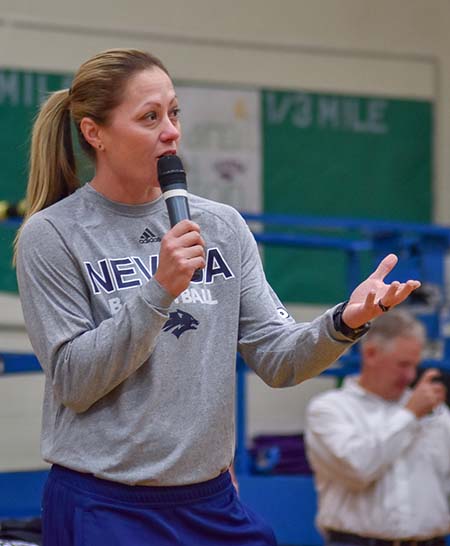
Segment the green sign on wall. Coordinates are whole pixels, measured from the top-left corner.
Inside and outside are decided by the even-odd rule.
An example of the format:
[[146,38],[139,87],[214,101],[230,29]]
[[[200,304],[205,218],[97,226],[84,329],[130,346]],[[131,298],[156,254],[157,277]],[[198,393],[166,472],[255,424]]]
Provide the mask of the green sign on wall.
[[0,132],[0,200],[17,201],[23,198],[25,192],[28,166],[28,157],[31,134],[32,123],[40,104],[46,97],[49,92],[68,87],[72,77],[67,74],[47,74],[14,70],[0,70],[0,120],[2,128]]
[[[359,218],[420,222],[431,221],[432,181],[432,105],[429,101],[361,97],[323,94],[275,91],[266,90],[263,95],[264,189],[264,212],[326,217]],[[328,303],[345,299],[347,295],[345,276],[346,257],[340,251],[296,250],[270,246],[265,249],[265,267],[268,278],[282,300]]]
[[[4,200],[13,203],[17,202],[23,198],[25,194],[28,166],[29,150],[33,120],[41,103],[49,92],[70,86],[71,76],[67,74],[46,74],[37,72],[2,69],[0,73],[0,123],[1,127],[0,136],[0,201]],[[11,249],[16,229],[1,227],[0,232],[0,291],[16,291],[16,284],[15,273],[11,264],[12,254]]]

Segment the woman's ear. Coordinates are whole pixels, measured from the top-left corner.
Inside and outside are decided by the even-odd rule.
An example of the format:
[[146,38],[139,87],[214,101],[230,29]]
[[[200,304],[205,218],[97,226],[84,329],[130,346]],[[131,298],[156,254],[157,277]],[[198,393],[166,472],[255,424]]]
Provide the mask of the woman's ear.
[[84,139],[96,150],[100,151],[104,149],[104,145],[101,139],[100,131],[100,127],[95,121],[88,117],[84,117],[80,123],[80,130],[83,135]]

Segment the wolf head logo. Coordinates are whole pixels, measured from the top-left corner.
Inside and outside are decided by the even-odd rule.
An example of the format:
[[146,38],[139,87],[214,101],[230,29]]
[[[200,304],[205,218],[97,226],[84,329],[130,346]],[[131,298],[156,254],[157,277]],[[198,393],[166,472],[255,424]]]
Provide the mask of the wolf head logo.
[[178,338],[185,332],[191,329],[196,330],[199,323],[193,316],[188,313],[178,309],[176,311],[169,314],[169,318],[162,328],[166,332],[172,330],[172,333]]

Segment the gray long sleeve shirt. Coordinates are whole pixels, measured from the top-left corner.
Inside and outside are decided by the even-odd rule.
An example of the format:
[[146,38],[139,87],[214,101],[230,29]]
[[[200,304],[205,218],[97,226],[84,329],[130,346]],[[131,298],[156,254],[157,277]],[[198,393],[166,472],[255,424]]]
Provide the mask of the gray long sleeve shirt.
[[45,460],[106,479],[132,484],[175,485],[195,483],[213,478],[230,465],[234,451],[235,356],[238,349],[249,366],[268,384],[277,387],[294,385],[321,372],[352,344],[333,328],[331,310],[310,323],[297,324],[287,313],[266,281],[254,238],[242,218],[233,208],[190,195],[191,218],[199,224],[206,243],[206,264],[201,281],[193,284],[175,300],[154,280],[161,239],[170,226],[163,198],[144,205],[127,205],[109,201],[87,184],[71,196],[32,216],[24,227],[19,240],[17,270],[22,307],[31,343],[46,375],[41,449]]

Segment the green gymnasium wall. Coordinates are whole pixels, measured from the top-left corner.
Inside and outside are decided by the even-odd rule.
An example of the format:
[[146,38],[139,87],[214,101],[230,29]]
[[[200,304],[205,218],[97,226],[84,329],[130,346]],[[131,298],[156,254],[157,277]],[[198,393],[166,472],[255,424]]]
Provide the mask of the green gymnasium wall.
[[[429,222],[431,217],[432,155],[432,103],[428,101],[262,90],[260,94],[261,115],[264,212],[340,217],[388,219],[423,222]],[[40,102],[48,92],[70,86],[71,75],[3,69],[0,74],[0,200],[16,202],[23,198],[25,192],[31,127]],[[283,301],[326,303],[342,299],[345,295],[345,259],[341,252],[279,248],[267,246],[264,254],[265,268],[269,280]],[[0,291],[16,292],[15,274],[11,264],[11,246],[16,230],[2,226],[0,230]]]

